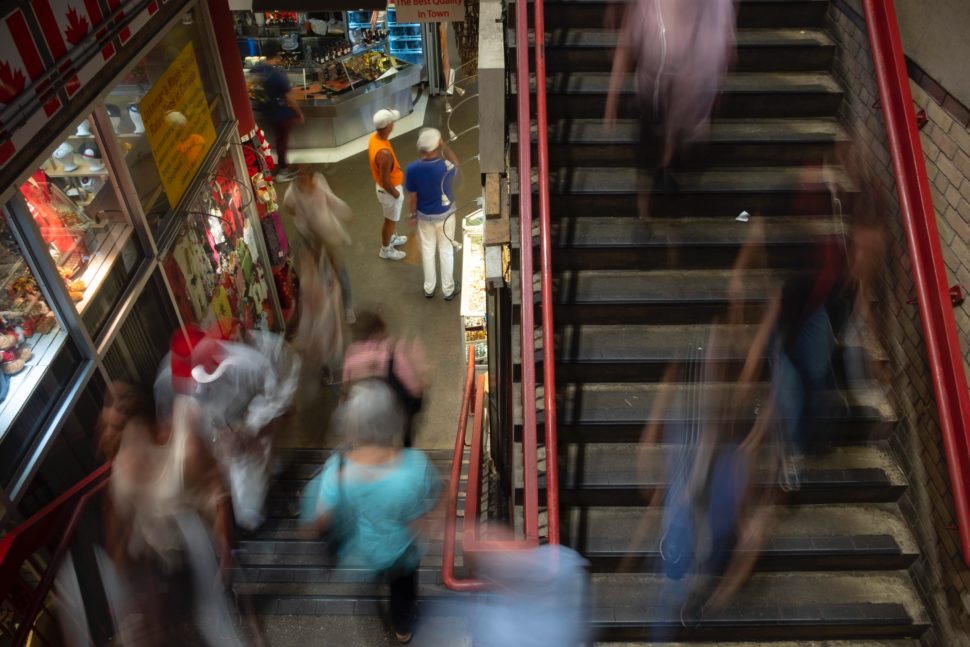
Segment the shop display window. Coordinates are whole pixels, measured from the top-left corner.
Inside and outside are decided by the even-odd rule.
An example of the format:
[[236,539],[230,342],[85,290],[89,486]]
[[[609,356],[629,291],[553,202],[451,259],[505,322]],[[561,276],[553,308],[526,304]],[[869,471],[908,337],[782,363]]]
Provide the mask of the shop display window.
[[[220,89],[218,72],[205,37],[206,32],[197,10],[190,10],[126,75],[107,95],[105,106],[132,178],[132,182],[150,227],[157,234],[169,220],[188,182],[172,178],[190,178],[213,143],[214,135],[230,118]],[[172,158],[163,149],[167,138],[177,139],[173,148],[179,156]],[[196,82],[202,87],[198,103],[191,91]],[[183,62],[189,69],[178,73]]]
[[234,338],[244,329],[272,327],[272,307],[270,303],[268,282],[259,259],[257,232],[245,213],[254,197],[247,178],[239,178],[228,150],[219,161],[210,176],[211,180],[192,203],[172,250],[164,260],[165,271],[183,321],[197,324],[207,329],[217,328],[225,338]]
[[46,414],[56,401],[56,397],[70,382],[70,378],[82,361],[49,306],[18,244],[5,213],[0,218],[0,321],[0,475],[8,478],[28,451],[35,430],[46,418],[34,414]]
[[67,135],[48,160],[20,186],[20,192],[46,246],[78,310],[93,336],[97,335],[136,272],[143,254],[102,153],[104,142],[93,127],[91,118],[85,118]]

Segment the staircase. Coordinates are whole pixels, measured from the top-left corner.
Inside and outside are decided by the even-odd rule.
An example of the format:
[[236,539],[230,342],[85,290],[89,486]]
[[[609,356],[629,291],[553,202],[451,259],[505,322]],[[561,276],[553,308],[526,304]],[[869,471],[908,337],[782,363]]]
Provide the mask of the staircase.
[[[305,540],[299,536],[300,493],[330,455],[332,451],[321,449],[291,449],[282,453],[283,470],[269,493],[267,521],[254,535],[240,538],[235,553],[238,568],[234,576],[234,590],[237,596],[249,598],[257,614],[264,616],[374,616],[382,613],[386,591],[362,570],[337,566],[323,539]],[[420,600],[425,603],[441,597],[445,592],[441,584],[441,537],[436,537],[430,542],[429,551],[422,561],[418,574]],[[431,450],[426,452],[445,480],[450,472],[452,450]],[[464,481],[459,494],[461,506],[464,493]]]
[[[884,441],[895,414],[878,386],[853,395],[850,416],[839,421],[841,444],[831,452],[806,459],[799,490],[779,500],[763,553],[749,582],[728,606],[685,626],[660,608],[664,577],[658,566],[660,511],[645,504],[650,493],[663,485],[663,466],[672,446],[657,443],[640,451],[638,442],[668,364],[683,359],[690,340],[705,339],[713,317],[723,312],[728,302],[728,276],[746,235],[747,225],[734,219],[743,210],[763,216],[769,269],[747,272],[744,319],[733,326],[733,342],[717,357],[728,373],[737,374],[778,273],[806,264],[812,236],[833,234],[832,201],[826,181],[835,181],[845,194],[853,191],[849,178],[837,170],[828,177],[802,171],[801,164],[822,161],[850,139],[836,117],[843,92],[829,72],[836,48],[824,29],[828,2],[821,0],[740,0],[737,60],[725,85],[706,150],[676,173],[680,192],[651,194],[651,222],[638,219],[637,127],[632,80],[625,85],[619,124],[608,133],[601,122],[617,32],[601,28],[611,3],[605,0],[545,0],[550,172],[560,452],[562,539],[590,560],[594,595],[593,619],[603,641],[647,641],[663,633],[676,640],[723,644],[734,641],[790,641],[785,645],[807,645],[820,640],[847,641],[831,644],[897,646],[913,644],[928,625],[927,614],[906,569],[918,556],[916,542],[896,505],[907,484]],[[669,422],[689,416],[676,408],[665,415]],[[632,554],[634,567],[617,571],[622,559]],[[761,487],[775,489],[777,482],[762,474]],[[681,394],[698,387],[678,383],[672,387]],[[513,148],[520,145],[514,124],[509,128]],[[520,197],[513,177],[513,214]]]

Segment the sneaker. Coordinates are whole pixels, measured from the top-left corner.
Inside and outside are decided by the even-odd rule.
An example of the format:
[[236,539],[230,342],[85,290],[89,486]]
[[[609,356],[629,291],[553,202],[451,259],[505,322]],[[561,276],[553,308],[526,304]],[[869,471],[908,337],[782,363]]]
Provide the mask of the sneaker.
[[394,234],[392,237],[389,247],[397,247],[403,245],[407,242],[408,238],[406,235],[402,235]]
[[406,253],[389,246],[381,248],[379,255],[380,258],[390,260],[399,260],[403,259],[406,255]]
[[345,318],[348,325],[353,325],[357,320],[354,308],[350,307],[345,309]]
[[444,296],[444,300],[449,301],[453,300],[459,293],[461,288],[460,283],[456,281],[454,288],[451,294]]
[[408,632],[403,634],[395,631],[395,637],[400,644],[407,644],[411,642],[412,637],[412,633]]
[[283,182],[287,182],[293,180],[297,175],[297,171],[289,167],[280,169],[274,176],[275,181]]
[[424,294],[425,298],[430,299],[434,297],[434,293],[433,291],[431,292],[424,292]]

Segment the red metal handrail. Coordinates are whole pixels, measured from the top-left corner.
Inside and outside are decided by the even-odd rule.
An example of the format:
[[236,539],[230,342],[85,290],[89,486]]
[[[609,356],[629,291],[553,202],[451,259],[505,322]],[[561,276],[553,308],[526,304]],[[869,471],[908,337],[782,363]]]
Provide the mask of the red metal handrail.
[[[0,601],[6,600],[15,586],[21,581],[20,572],[26,562],[39,551],[48,546],[54,537],[60,536],[60,541],[45,569],[39,584],[31,592],[30,600],[11,644],[18,647],[26,643],[57,573],[58,568],[67,550],[81,516],[90,500],[107,486],[112,463],[107,462],[8,533],[0,538]],[[71,517],[65,522],[65,517],[69,512]]]
[[[535,357],[532,234],[531,125],[528,47],[528,16],[526,0],[520,0],[516,5],[516,63],[520,240],[520,283],[521,303],[520,314],[522,413],[524,462],[523,471],[525,534],[528,541],[538,541],[538,453],[536,423]],[[533,0],[534,20],[535,79],[538,171],[537,184],[540,232],[540,268],[543,348],[543,397],[546,461],[547,529],[549,543],[559,543],[559,527],[556,396],[551,265],[551,247],[549,194],[548,129],[547,117],[544,12],[544,0]]]
[[[475,385],[473,355],[470,351],[453,458],[443,551],[442,580],[448,588],[458,591],[479,591],[486,585],[481,580],[455,578],[454,563],[456,549],[457,497],[469,412],[474,412],[470,459],[462,534],[463,554],[533,547],[539,544],[539,490],[535,363],[532,221],[530,76],[528,50],[528,13],[526,0],[516,2],[516,67],[520,240],[520,313],[524,539],[511,541],[479,539],[478,522],[480,515],[480,485],[482,474],[485,381],[482,375]],[[548,140],[543,0],[534,0],[535,74],[538,179],[537,184],[540,231],[540,268],[543,348],[543,397],[546,462],[547,541],[559,544],[558,467],[555,362],[552,299]]]
[[80,497],[73,510],[69,521],[64,530],[57,548],[49,563],[39,584],[34,590],[29,606],[21,621],[12,643],[12,647],[19,647],[26,645],[42,608],[46,597],[52,586],[64,557],[68,550],[77,527],[91,499],[102,491],[108,484],[109,480],[105,477]]
[[923,155],[893,0],[863,0],[875,72],[883,108],[891,157],[896,180],[897,192],[911,259],[912,275],[917,294],[924,338],[947,460],[964,563],[970,566],[970,400],[962,355],[951,305],[930,188]]

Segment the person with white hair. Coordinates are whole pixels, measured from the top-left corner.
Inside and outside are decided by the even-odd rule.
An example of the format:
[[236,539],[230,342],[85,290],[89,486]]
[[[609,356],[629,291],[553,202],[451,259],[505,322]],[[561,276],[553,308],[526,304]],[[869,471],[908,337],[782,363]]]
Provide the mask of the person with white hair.
[[305,535],[312,538],[328,530],[330,540],[337,543],[336,550],[340,564],[365,570],[390,584],[390,621],[398,642],[409,643],[413,631],[417,590],[417,568],[426,549],[422,525],[440,495],[441,481],[438,471],[422,451],[402,448],[406,417],[397,395],[384,380],[368,379],[356,383],[334,413],[333,423],[348,449],[336,452],[324,465],[321,471],[307,486],[302,495],[301,516],[306,525]]
[[455,219],[455,206],[452,185],[458,169],[458,158],[443,141],[440,132],[433,128],[425,128],[419,135],[417,143],[420,158],[407,166],[405,173],[405,187],[408,193],[408,205],[411,214],[416,223],[421,246],[424,278],[424,294],[426,298],[433,298],[437,282],[435,259],[436,247],[441,268],[441,283],[444,299],[450,302],[458,293],[461,287],[454,279]]

